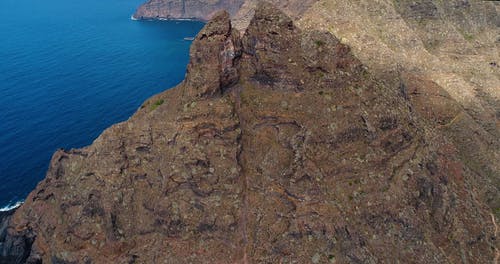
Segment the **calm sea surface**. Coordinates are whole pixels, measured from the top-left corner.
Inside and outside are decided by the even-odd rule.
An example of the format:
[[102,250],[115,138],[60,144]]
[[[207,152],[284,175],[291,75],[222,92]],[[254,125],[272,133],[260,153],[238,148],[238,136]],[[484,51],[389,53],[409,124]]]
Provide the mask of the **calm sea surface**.
[[0,208],[4,208],[23,200],[44,176],[52,154],[58,148],[75,148],[89,145],[108,126],[127,119],[145,99],[177,84],[183,79],[187,63],[190,42],[183,40],[184,37],[193,37],[204,25],[198,22],[152,21],[133,21],[129,18],[142,0],[22,0],[0,0]]

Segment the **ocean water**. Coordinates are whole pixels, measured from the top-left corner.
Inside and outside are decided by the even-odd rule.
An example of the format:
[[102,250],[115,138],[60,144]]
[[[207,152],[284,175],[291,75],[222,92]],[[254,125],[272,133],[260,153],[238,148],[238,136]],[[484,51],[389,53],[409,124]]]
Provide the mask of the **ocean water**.
[[145,99],[177,84],[183,79],[187,63],[190,42],[183,38],[195,36],[204,24],[199,22],[181,21],[133,21],[129,18],[142,0],[23,0],[0,0],[0,208],[4,209],[23,200],[27,195],[45,175],[52,154],[59,148],[71,149],[89,145],[106,128],[131,116]]

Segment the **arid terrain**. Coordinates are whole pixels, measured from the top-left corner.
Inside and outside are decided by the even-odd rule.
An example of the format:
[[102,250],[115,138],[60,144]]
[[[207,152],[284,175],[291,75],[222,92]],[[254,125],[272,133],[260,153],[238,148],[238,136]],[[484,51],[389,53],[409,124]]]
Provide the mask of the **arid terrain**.
[[173,18],[205,19],[214,16],[192,42],[186,79],[177,86],[147,100],[128,121],[109,127],[92,145],[81,149],[60,150],[54,154],[46,177],[15,212],[0,215],[0,262],[11,263],[498,263],[500,256],[498,237],[500,210],[500,142],[499,3],[488,1],[325,0],[256,2],[252,1],[190,1],[154,0],[140,7],[135,17],[144,19]]

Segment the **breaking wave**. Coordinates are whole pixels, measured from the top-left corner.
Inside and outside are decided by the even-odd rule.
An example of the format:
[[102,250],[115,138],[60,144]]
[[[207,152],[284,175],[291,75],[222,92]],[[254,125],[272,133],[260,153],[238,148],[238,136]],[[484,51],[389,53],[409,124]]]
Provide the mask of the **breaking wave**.
[[25,202],[23,201],[18,201],[14,203],[9,203],[9,204],[5,206],[0,208],[0,212],[3,212],[12,210],[18,208],[20,206]]

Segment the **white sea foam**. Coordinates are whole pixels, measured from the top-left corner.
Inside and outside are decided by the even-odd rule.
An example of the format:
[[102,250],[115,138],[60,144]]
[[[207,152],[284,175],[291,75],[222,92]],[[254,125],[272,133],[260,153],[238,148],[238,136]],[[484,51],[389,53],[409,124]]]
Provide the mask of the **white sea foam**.
[[3,212],[12,210],[20,206],[25,202],[23,201],[18,201],[14,203],[9,203],[9,204],[1,208],[0,207],[0,212]]
[[173,18],[163,17],[147,18],[149,17],[143,18],[137,18],[133,16],[135,15],[131,15],[130,19],[136,21],[136,20],[155,21],[173,21],[177,22],[186,21],[201,21],[201,20],[193,18]]

